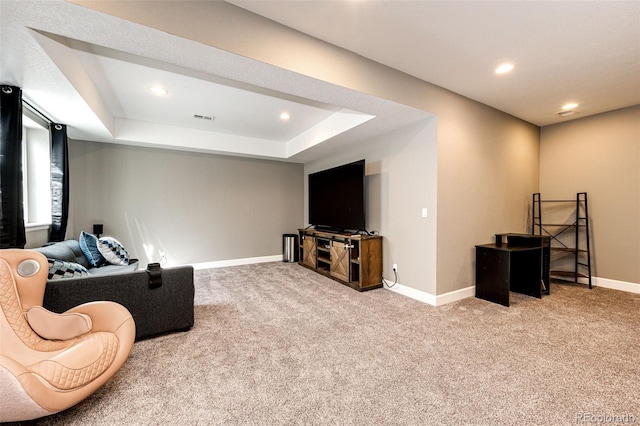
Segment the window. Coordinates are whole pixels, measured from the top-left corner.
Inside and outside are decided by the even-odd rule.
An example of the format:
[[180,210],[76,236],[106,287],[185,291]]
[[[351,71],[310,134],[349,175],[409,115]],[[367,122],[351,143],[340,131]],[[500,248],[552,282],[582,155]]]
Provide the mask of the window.
[[23,191],[25,226],[30,229],[35,227],[51,225],[51,193],[50,184],[51,180],[50,163],[50,149],[49,132],[47,127],[43,127],[46,123],[33,117],[33,114],[24,113],[23,118],[22,140],[23,158]]

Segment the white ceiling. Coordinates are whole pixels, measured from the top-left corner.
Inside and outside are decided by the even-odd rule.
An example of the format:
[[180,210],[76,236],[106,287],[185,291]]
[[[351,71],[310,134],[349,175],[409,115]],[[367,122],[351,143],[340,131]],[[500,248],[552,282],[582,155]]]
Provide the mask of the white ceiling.
[[[313,1],[227,0],[233,4],[310,35],[421,79],[448,89],[540,126],[552,124],[565,120],[555,115],[566,102],[579,103],[576,118],[640,104],[640,1],[369,1],[365,0]],[[512,62],[516,68],[508,75],[497,76],[493,71],[502,62]]]
[[[189,76],[95,54],[85,53],[79,56],[96,81],[96,75],[103,74],[105,84],[101,86],[110,110],[118,117],[149,122],[158,122],[183,127],[192,127],[205,130],[233,134],[241,134],[252,137],[285,142],[332,115],[340,108],[328,105],[315,106],[237,88]],[[169,89],[166,96],[155,96],[147,89],[153,85]],[[280,114],[285,112],[296,118],[286,123],[278,119]],[[194,117],[208,117],[208,119]]]
[[[23,87],[24,97],[56,122],[68,124],[70,137],[76,139],[260,157],[304,163],[346,144],[357,143],[428,116],[425,112],[306,77],[60,0],[0,0],[0,82]],[[640,2],[534,2],[330,1],[233,1],[229,1],[243,8],[386,65],[461,94],[541,126],[568,120],[555,114],[566,101],[579,102],[577,118],[640,103]],[[501,61],[513,61],[517,67],[510,75],[496,76],[492,71]],[[153,84],[161,84],[170,92],[164,97],[155,97],[146,89]],[[193,119],[194,114],[216,117],[210,121]],[[281,112],[289,112],[292,118],[285,122],[278,118]]]

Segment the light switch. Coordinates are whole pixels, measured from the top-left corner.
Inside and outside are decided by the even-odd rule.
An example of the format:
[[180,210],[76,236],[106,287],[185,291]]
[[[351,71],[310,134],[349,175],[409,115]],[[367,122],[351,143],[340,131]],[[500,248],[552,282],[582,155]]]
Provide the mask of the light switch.
[[422,218],[427,218],[428,216],[427,208],[422,208]]

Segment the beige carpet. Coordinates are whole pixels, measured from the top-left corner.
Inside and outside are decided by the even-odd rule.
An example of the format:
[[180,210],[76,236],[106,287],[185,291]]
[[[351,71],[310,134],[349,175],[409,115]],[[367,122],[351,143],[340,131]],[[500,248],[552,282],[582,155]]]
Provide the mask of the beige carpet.
[[192,330],[136,343],[125,367],[100,391],[68,411],[34,422],[39,425],[116,425],[302,424],[497,425],[535,425],[586,424],[583,419],[625,415],[640,424],[640,295],[573,285],[552,285],[551,294],[541,300],[512,293],[511,308],[472,298],[435,308],[382,289],[360,293],[294,264],[269,263],[196,272],[196,324]]

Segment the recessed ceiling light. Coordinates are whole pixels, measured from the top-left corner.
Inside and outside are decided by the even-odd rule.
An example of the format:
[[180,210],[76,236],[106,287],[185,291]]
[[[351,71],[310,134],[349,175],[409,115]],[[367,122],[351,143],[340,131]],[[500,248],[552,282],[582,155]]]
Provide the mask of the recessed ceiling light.
[[579,105],[576,103],[568,103],[562,106],[562,108],[563,110],[568,111],[566,110],[571,110],[577,107]]
[[503,64],[502,64],[495,69],[495,73],[500,74],[508,73],[514,69],[514,65],[510,63],[505,63]]
[[168,93],[168,91],[164,88],[160,86],[156,85],[149,87],[149,91],[154,94],[158,96],[166,96]]
[[280,119],[283,120],[289,120],[290,118],[290,114],[286,112],[284,112],[280,114]]

